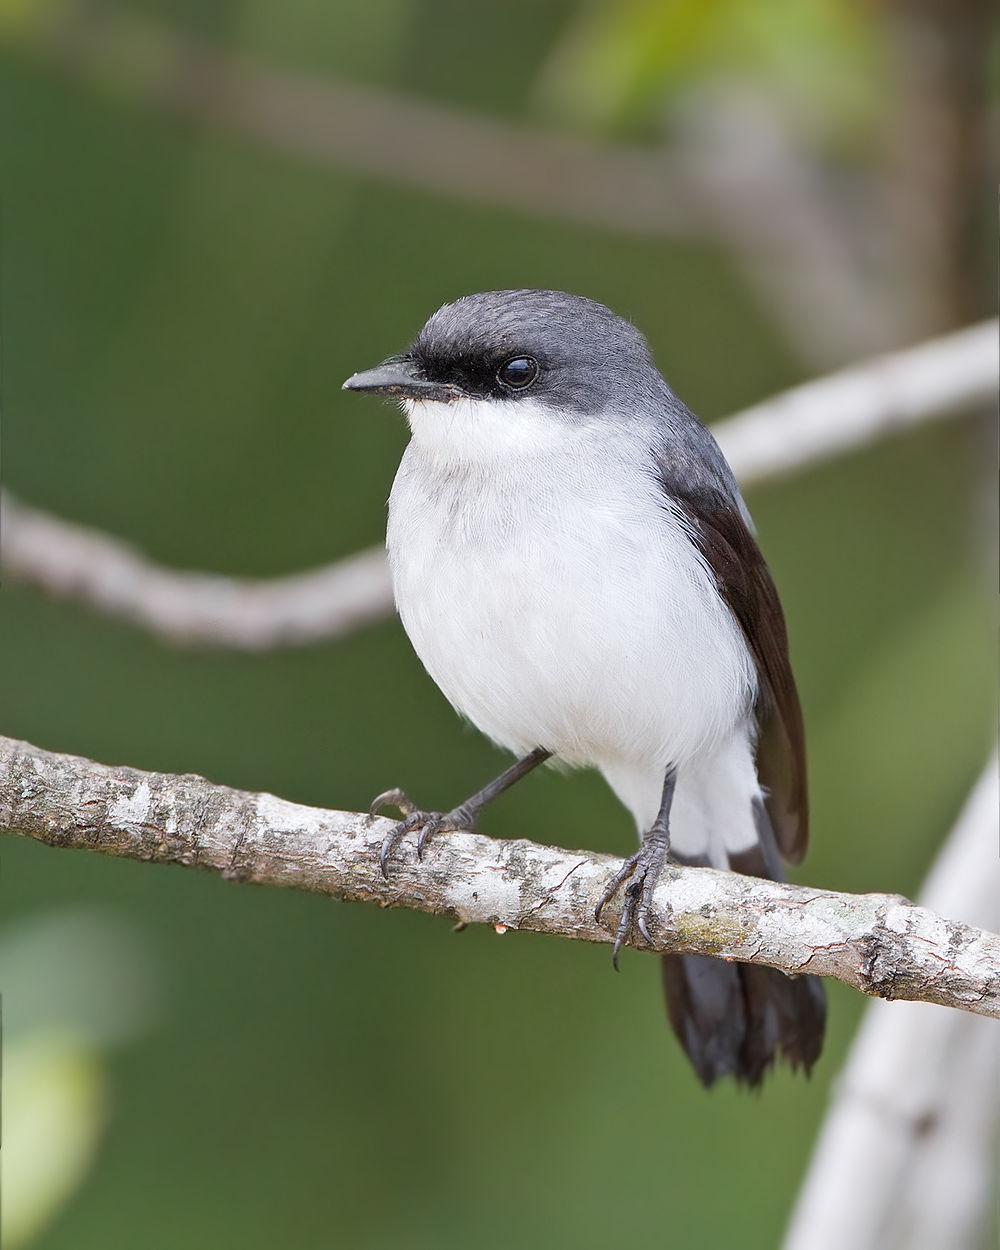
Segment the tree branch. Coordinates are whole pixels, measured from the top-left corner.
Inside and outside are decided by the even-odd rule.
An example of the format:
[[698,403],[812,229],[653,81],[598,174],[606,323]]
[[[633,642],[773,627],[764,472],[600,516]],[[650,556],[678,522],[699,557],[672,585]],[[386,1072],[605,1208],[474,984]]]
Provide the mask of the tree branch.
[[141,15],[54,0],[36,20],[31,9],[17,28],[22,41],[79,79],[131,101],[227,131],[284,154],[426,192],[551,219],[650,237],[711,239],[725,246],[763,297],[767,311],[777,313],[788,338],[810,358],[849,358],[867,346],[897,341],[903,309],[895,299],[892,310],[871,271],[860,266],[850,242],[870,237],[877,203],[866,183],[830,211],[831,189],[812,195],[807,188],[824,180],[804,152],[783,149],[768,118],[739,106],[740,126],[716,132],[709,148],[683,141],[671,149],[602,143],[552,129],[516,124],[357,83],[274,68]]
[[79,601],[102,614],[142,628],[174,645],[206,645],[256,651],[342,637],[392,614],[393,599],[382,545],[313,570],[270,579],[244,579],[198,571],[175,570],[157,564],[121,540],[26,505],[6,491],[0,494],[0,569],[10,577],[54,597]]
[[[704,216],[704,197],[733,192],[724,172],[690,171],[655,147],[618,146],[462,111],[416,97],[353,82],[277,69],[144,16],[56,1],[39,21],[27,16],[17,30],[21,42],[82,81],[150,106],[222,128],[283,153],[321,164],[337,165],[390,182],[485,204],[629,233],[703,238],[709,225]],[[770,185],[767,173],[745,171],[751,211],[766,196],[766,210],[760,213],[759,230],[777,251],[784,233],[779,214],[780,190]]]
[[[995,1025],[968,1015],[940,1012],[916,1002],[891,1009],[874,1002],[867,1012],[844,1069],[835,1086],[834,1101],[821,1134],[784,1243],[785,1250],[928,1250],[946,1245],[952,1250],[970,1250],[982,1244],[995,1168],[991,1155],[1000,1116],[994,1077],[1000,1066],[1000,1032]],[[1000,925],[1000,862],[997,858],[998,762],[994,755],[974,789],[920,896],[925,907],[961,914],[977,924]]]
[[[846,168],[820,164],[807,149],[804,134],[781,102],[764,91],[730,82],[703,82],[693,89],[673,121],[675,159],[705,187],[717,190],[701,199],[706,222],[802,359],[824,367],[901,344],[911,337],[909,310],[867,254],[880,225],[872,184],[848,176]],[[776,211],[781,237],[773,237],[761,221]],[[954,317],[952,327],[974,318]]]
[[[621,861],[608,856],[460,833],[441,836],[422,865],[407,847],[385,882],[378,868],[378,850],[391,822],[361,814],[305,807],[268,795],[233,790],[193,776],[174,776],[101,765],[0,737],[0,825],[52,846],[84,849],[129,858],[204,868],[231,879],[310,890],[343,899],[410,908],[455,919],[603,943],[612,940],[615,919],[597,925],[592,913],[603,886]],[[938,1003],[1000,1018],[1000,936],[937,915],[894,895],[844,895],[704,869],[685,868],[670,872],[657,888],[652,950],[704,954],[834,977],[868,994]]]
[[995,304],[992,255],[993,223],[988,210],[995,186],[995,144],[991,144],[989,111],[995,31],[995,5],[988,0],[889,0],[884,7],[886,50],[885,77],[887,169],[885,254],[889,262],[887,277],[899,300],[910,308],[908,324],[922,335],[978,317]]
[[743,486],[785,475],[798,469],[870,445],[887,436],[938,419],[972,413],[997,399],[1000,368],[1000,321],[994,318],[906,349],[876,357],[784,392],[716,425],[712,430],[739,480]]
[[[106,615],[137,625],[172,643],[260,650],[339,637],[392,614],[392,597],[381,545],[316,570],[270,580],[251,580],[160,567],[118,539],[63,520],[19,502],[7,492],[0,499],[0,568],[9,576],[53,596],[77,600]],[[875,359],[781,394],[714,426],[714,433],[743,485],[764,481],[871,443],[890,433],[976,409],[997,393],[997,322],[992,320],[916,347]]]

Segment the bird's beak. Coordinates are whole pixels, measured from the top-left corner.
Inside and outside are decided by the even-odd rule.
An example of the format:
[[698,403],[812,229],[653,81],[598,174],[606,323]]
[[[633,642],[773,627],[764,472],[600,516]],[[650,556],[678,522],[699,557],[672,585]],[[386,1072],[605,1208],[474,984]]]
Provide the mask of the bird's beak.
[[431,381],[421,376],[419,368],[415,362],[404,357],[392,357],[372,369],[353,374],[343,385],[344,390],[403,398],[423,400],[452,400],[458,398],[460,393],[457,387]]

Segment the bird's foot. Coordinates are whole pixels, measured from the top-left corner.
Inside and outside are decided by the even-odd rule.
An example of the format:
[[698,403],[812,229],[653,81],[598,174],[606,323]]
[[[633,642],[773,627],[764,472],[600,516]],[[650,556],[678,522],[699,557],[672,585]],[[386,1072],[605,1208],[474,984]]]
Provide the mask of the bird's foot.
[[653,893],[664,866],[669,860],[669,838],[666,831],[654,827],[644,838],[641,848],[626,860],[605,889],[595,909],[595,919],[599,922],[603,909],[615,896],[624,882],[622,914],[616,931],[613,949],[613,965],[618,971],[620,950],[635,928],[648,945],[652,945],[653,941],[648,927],[652,911]]
[[430,838],[439,832],[472,831],[473,816],[463,805],[447,813],[419,810],[403,790],[395,788],[386,791],[376,797],[370,806],[369,813],[372,817],[382,814],[383,809],[389,807],[397,809],[405,817],[384,837],[378,861],[383,875],[387,879],[388,862],[399,844],[407,834],[419,832],[416,847],[418,859],[422,859],[424,850]]

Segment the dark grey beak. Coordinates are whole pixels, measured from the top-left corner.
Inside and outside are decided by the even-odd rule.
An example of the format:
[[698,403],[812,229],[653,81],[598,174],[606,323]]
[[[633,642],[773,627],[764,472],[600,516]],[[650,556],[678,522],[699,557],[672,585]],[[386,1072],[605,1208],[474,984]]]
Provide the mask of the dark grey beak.
[[372,369],[354,374],[345,381],[342,389],[372,394],[428,400],[450,400],[459,397],[460,393],[457,387],[430,381],[420,375],[419,367],[412,361],[405,358],[390,358]]

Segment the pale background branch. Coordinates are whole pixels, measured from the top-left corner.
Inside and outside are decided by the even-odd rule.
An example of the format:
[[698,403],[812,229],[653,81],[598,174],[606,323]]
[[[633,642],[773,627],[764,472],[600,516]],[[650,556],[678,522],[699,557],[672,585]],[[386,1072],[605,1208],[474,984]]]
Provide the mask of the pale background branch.
[[[53,596],[81,601],[96,611],[128,621],[172,643],[252,650],[299,645],[342,636],[392,614],[392,598],[382,550],[378,546],[315,570],[268,580],[246,580],[215,574],[167,569],[152,562],[120,540],[74,524],[22,503],[7,492],[0,500],[0,569],[9,576]],[[743,486],[790,473],[920,424],[976,411],[996,394],[998,362],[997,321],[992,321],[844,370],[772,398],[715,425],[714,432]]]

